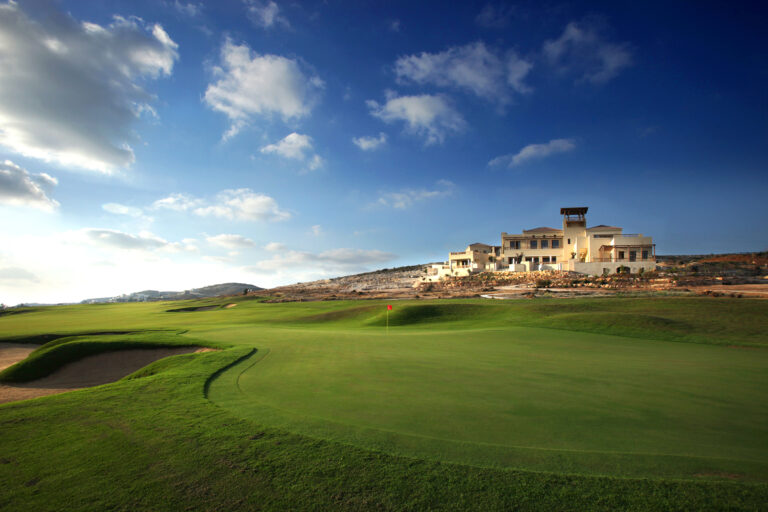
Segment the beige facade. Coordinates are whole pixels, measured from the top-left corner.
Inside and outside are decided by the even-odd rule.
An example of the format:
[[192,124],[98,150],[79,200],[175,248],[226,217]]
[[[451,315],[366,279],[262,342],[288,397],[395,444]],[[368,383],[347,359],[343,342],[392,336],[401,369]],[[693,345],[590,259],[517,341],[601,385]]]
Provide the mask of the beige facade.
[[471,244],[462,252],[450,252],[449,261],[432,271],[435,280],[449,275],[460,276],[478,272],[489,271],[565,270],[591,274],[615,273],[622,266],[634,273],[642,270],[653,270],[655,266],[655,245],[650,237],[639,234],[625,234],[620,227],[600,225],[587,228],[586,217],[588,207],[561,208],[562,228],[542,227],[526,230],[519,234],[501,233],[501,246],[495,246],[479,243]]

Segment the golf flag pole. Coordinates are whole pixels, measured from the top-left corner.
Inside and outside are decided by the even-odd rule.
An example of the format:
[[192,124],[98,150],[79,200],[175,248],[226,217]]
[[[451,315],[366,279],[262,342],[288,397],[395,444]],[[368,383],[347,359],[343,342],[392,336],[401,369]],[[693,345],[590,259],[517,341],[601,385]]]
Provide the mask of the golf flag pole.
[[392,306],[391,305],[387,305],[386,322],[386,333],[388,336],[388,323],[389,311],[392,310]]

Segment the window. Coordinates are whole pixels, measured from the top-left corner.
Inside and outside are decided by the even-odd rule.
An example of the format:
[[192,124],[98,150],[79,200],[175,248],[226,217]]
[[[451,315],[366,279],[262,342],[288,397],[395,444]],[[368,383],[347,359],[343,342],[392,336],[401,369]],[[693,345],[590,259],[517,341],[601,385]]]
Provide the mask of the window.
[[558,239],[554,239],[556,240],[552,240],[552,248],[555,249],[559,248],[560,246],[560,240]]
[[649,252],[647,250],[643,250],[642,253],[642,259],[647,261]]
[[571,238],[567,239],[567,244],[570,245],[571,243],[571,239],[569,239]]
[[539,262],[539,258],[540,257],[536,256],[534,257],[533,258],[533,263],[538,264]]
[[525,261],[528,262],[532,262],[533,260],[533,258],[529,256],[527,256],[526,258],[525,256]]
[[554,263],[558,262],[557,261],[557,256],[552,256],[551,258],[551,262]]
[[618,254],[618,258],[619,260],[623,260],[624,258],[624,251],[619,251]]
[[518,239],[517,241],[513,240],[509,242],[509,248],[512,249],[520,249],[520,242]]
[[541,248],[544,249],[549,247],[549,241],[547,240],[542,240],[541,243]]
[[629,259],[631,262],[636,261],[636,251],[630,251],[629,254]]
[[543,256],[542,259],[542,263],[549,263],[550,259],[550,257],[548,256]]
[[530,249],[537,249],[538,245],[537,246],[538,242],[535,240],[531,240],[530,243]]

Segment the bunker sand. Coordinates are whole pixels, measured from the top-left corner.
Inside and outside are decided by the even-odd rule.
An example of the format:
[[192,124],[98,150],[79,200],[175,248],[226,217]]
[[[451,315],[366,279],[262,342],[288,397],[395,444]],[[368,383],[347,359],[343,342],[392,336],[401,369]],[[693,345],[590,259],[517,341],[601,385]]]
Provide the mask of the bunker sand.
[[[9,385],[0,385],[0,403],[4,403],[60,393],[104,384],[116,381],[140,369],[157,360],[174,355],[210,351],[211,349],[196,347],[181,347],[179,348],[137,349],[121,350],[89,356],[66,365],[50,375],[41,379],[21,384]],[[7,367],[27,357],[37,346],[0,343],[0,369]]]

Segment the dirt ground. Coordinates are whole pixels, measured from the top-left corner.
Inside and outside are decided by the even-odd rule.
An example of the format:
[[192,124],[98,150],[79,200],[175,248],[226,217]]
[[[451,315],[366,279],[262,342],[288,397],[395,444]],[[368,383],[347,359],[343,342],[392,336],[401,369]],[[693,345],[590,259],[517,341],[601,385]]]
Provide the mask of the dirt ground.
[[690,287],[688,289],[697,293],[705,295],[718,296],[739,296],[749,298],[768,298],[768,283],[763,284],[750,284],[728,285],[710,285]]
[[[182,347],[178,348],[148,349],[134,349],[109,352],[87,357],[66,365],[47,377],[22,384],[8,385],[0,385],[0,403],[10,402],[66,392],[116,381],[159,359],[174,355],[187,353],[209,351],[210,349],[194,347]],[[0,343],[0,370],[23,359],[38,346]]]

